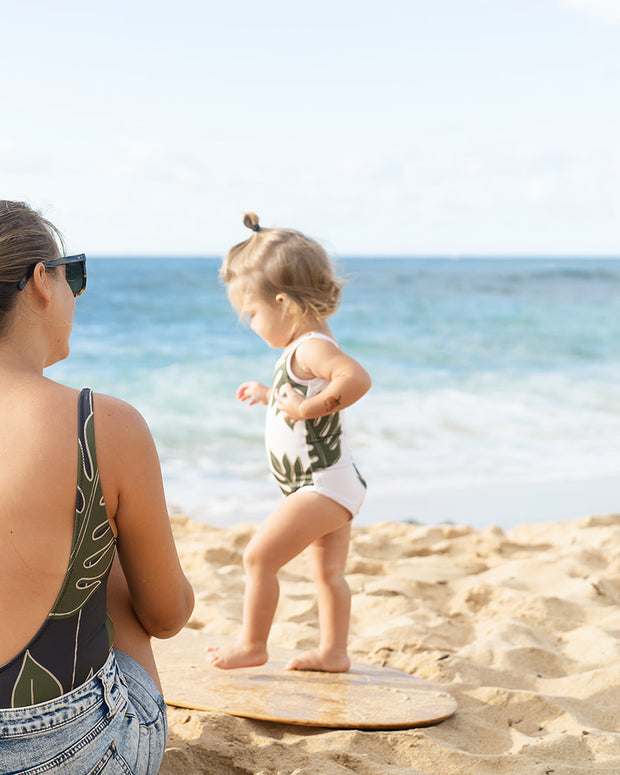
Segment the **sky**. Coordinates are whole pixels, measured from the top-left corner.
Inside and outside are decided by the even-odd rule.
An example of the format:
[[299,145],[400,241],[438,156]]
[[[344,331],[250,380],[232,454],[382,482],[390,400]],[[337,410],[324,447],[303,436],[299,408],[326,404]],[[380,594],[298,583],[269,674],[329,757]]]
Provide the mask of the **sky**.
[[262,225],[296,227],[317,239],[337,256],[620,256],[620,0],[313,0],[312,4],[278,0],[147,0],[0,0],[2,18],[0,138],[0,198],[26,201],[60,226],[70,251],[92,255],[219,255],[249,235],[240,220],[247,209],[259,214]]

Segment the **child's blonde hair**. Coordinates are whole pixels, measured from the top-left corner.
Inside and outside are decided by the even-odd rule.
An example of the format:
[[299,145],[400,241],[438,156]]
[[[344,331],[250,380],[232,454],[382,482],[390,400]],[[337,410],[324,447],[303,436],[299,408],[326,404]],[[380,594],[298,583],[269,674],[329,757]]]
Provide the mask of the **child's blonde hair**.
[[338,309],[341,299],[342,278],[337,277],[334,265],[321,245],[297,231],[290,229],[264,228],[260,226],[258,216],[250,211],[243,216],[243,224],[254,232],[247,240],[232,247],[228,252],[221,267],[220,276],[226,284],[241,280],[243,291],[272,303],[278,294],[284,294],[292,304],[295,315],[298,319],[310,316],[318,320],[330,316]]

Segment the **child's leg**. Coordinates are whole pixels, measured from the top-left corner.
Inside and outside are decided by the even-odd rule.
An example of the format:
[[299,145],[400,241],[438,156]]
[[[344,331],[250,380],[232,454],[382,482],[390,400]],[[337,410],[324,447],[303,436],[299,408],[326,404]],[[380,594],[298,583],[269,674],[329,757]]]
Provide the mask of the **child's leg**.
[[338,510],[324,507],[325,498],[313,492],[299,492],[288,496],[271,514],[250,541],[244,554],[244,563],[246,579],[242,633],[238,642],[227,648],[208,649],[206,655],[208,663],[225,669],[264,664],[268,657],[266,645],[279,597],[279,586],[277,575],[279,569],[319,538],[338,529],[351,517],[341,506]]
[[347,652],[347,646],[351,601],[351,593],[344,574],[350,538],[351,523],[349,512],[330,500],[331,508],[336,507],[345,511],[348,521],[338,529],[318,539],[311,545],[309,558],[318,590],[320,637],[319,648],[299,655],[288,664],[287,669],[330,671],[328,672],[343,672],[349,669],[350,663]]

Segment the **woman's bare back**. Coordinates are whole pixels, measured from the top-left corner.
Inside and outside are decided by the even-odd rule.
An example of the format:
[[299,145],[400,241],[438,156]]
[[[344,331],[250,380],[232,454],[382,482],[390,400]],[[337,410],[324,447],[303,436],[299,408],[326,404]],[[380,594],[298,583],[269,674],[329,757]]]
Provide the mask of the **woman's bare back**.
[[78,392],[43,379],[23,383],[0,380],[0,533],[0,623],[0,665],[9,661],[29,642],[43,624],[56,599],[67,571],[74,527],[78,460],[77,429]]

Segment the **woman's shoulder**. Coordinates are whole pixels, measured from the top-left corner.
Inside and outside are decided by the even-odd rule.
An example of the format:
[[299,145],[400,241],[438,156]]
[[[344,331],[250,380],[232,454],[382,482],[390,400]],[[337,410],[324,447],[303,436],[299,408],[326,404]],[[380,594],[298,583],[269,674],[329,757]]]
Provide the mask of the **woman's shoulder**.
[[140,412],[131,404],[120,398],[103,393],[93,392],[93,399],[95,410],[112,416],[116,416],[126,418],[142,418]]
[[95,393],[93,397],[94,427],[98,463],[101,474],[104,499],[111,515],[116,515],[118,506],[118,494],[127,481],[139,481],[147,470],[149,476],[158,473],[157,463],[158,459],[153,438],[145,420],[138,410],[130,404],[122,400],[106,394]]
[[116,397],[101,393],[93,393],[93,406],[96,428],[116,436],[125,437],[135,440],[136,434],[150,436],[148,426],[143,416],[134,406],[123,400]]
[[93,404],[95,416],[99,420],[114,423],[128,424],[134,427],[146,424],[140,412],[130,404],[123,400],[109,395],[92,391],[88,386],[81,388],[75,388],[58,383],[52,380],[44,379],[26,396],[23,390],[20,397],[30,406],[39,406],[43,412],[56,414],[65,410],[70,413],[77,412],[79,396],[85,391],[90,391],[93,396]]

